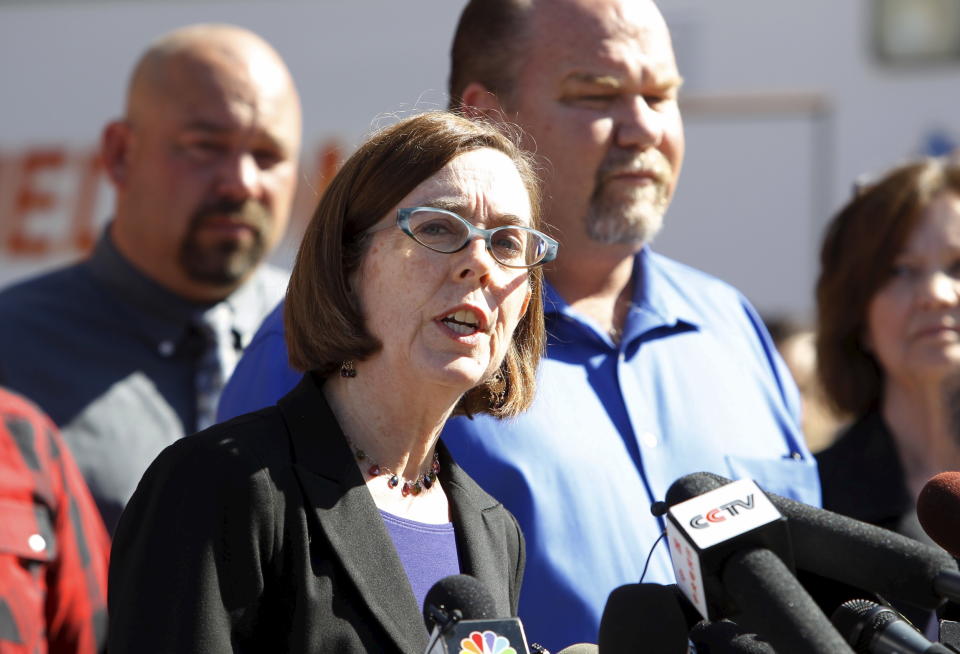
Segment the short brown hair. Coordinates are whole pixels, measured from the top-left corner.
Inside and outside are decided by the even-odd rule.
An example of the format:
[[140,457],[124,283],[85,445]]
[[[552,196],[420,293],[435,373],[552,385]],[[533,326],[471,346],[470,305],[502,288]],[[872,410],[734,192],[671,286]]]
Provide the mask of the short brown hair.
[[[382,344],[368,332],[359,304],[349,290],[349,277],[360,267],[368,245],[367,230],[395,208],[398,203],[416,187],[462,153],[489,147],[504,153],[515,163],[530,197],[532,226],[540,226],[540,188],[530,158],[519,148],[519,134],[479,120],[470,120],[453,113],[436,111],[414,116],[377,132],[348,159],[327,188],[307,228],[292,271],[284,309],[286,340],[291,366],[302,371],[314,371],[326,377],[348,360],[362,360],[378,351]],[[526,409],[533,400],[536,371],[545,343],[543,316],[541,268],[529,269],[531,296],[527,311],[518,324],[504,360],[495,376],[464,394],[454,413],[468,414],[487,412],[500,417],[514,415]]]
[[462,94],[467,85],[473,82],[479,82],[502,99],[509,97],[512,91],[528,22],[527,17],[532,4],[531,0],[470,0],[461,14],[451,48],[451,69],[448,86],[450,109],[460,108],[462,101]]
[[881,398],[884,374],[876,359],[864,346],[869,305],[875,295],[889,280],[894,262],[930,204],[939,194],[947,190],[960,194],[960,166],[937,158],[895,168],[878,181],[863,186],[828,226],[821,250],[821,269],[816,288],[817,311],[817,355],[818,375],[829,400],[836,410],[857,416],[877,407]]

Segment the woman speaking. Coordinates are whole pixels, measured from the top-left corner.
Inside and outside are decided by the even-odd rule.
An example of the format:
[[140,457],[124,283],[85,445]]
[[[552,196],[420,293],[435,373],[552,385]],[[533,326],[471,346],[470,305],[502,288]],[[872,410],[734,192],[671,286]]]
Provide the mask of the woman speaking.
[[293,270],[286,301],[285,320],[291,364],[306,372],[300,384],[276,405],[185,438],[165,450],[146,473],[117,527],[110,573],[110,652],[423,652],[428,640],[420,609],[425,592],[441,577],[463,572],[485,583],[502,615],[514,615],[524,563],[523,539],[512,515],[476,485],[450,457],[437,436],[450,415],[482,413],[508,418],[529,406],[544,338],[539,266],[556,256],[557,243],[538,231],[538,188],[529,162],[514,141],[492,127],[441,111],[406,119],[374,135],[345,164],[326,191],[308,227]]

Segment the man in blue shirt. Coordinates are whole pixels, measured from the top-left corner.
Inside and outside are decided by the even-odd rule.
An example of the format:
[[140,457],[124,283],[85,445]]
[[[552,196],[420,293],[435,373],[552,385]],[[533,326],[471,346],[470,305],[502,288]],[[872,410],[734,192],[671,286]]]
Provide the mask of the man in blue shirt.
[[[650,554],[644,581],[673,582],[667,547],[657,541],[663,526],[648,510],[678,476],[700,470],[756,479],[766,489],[815,505],[820,501],[816,467],[801,437],[797,391],[756,313],[742,295],[719,280],[653,253],[649,247],[672,197],[683,159],[684,135],[676,98],[680,80],[666,24],[652,0],[472,0],[463,11],[452,51],[451,104],[517,123],[524,129],[529,147],[544,160],[544,217],[563,247],[556,263],[546,270],[548,349],[540,370],[537,400],[527,413],[510,421],[459,418],[449,421],[443,436],[460,464],[518,517],[529,547],[519,613],[531,638],[554,650],[577,641],[594,642],[607,596],[617,585],[639,582]],[[274,313],[260,346],[268,349],[272,329],[273,354],[260,357],[274,367],[284,361],[279,353],[280,316]],[[223,401],[264,373],[244,371],[242,362]]]

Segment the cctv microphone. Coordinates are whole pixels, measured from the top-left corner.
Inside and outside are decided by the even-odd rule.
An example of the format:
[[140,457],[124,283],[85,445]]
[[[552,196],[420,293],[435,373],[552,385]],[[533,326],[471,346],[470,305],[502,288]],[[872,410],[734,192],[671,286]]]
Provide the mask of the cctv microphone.
[[927,535],[941,547],[955,557],[960,558],[960,472],[951,471],[938,474],[933,477],[925,484],[918,497],[916,510],[919,521]]
[[680,600],[686,601],[673,585],[668,586],[652,583],[623,585],[613,590],[608,597],[601,619],[599,630],[599,650],[606,654],[624,654],[636,652],[640,649],[661,654],[685,654],[688,650],[687,635],[690,623]]
[[487,588],[475,577],[460,574],[445,577],[434,584],[424,599],[423,611],[424,621],[431,634],[425,654],[455,654],[471,646],[478,652],[501,652],[511,647],[519,654],[530,654],[520,620],[516,618],[496,618],[495,604]]
[[899,613],[888,607],[882,606],[870,600],[855,599],[843,603],[833,612],[832,621],[857,653],[884,654],[953,654],[952,650],[940,644],[929,641]]
[[[797,567],[815,574],[888,597],[899,599],[922,608],[933,609],[941,605],[944,599],[960,600],[960,573],[955,562],[946,552],[888,530],[770,493],[765,495],[787,519]],[[703,472],[680,477],[667,492],[667,504],[672,505],[732,483],[719,475]]]
[[668,491],[667,538],[678,586],[704,617],[710,620],[731,618],[746,630],[763,635],[780,654],[853,653],[791,571],[792,554],[785,520],[754,482],[742,480],[726,485],[720,486],[681,502],[671,502],[674,498]]
[[694,626],[689,635],[690,640],[696,647],[697,654],[777,654],[771,645],[756,634],[746,633],[734,622],[727,620],[721,620],[712,622],[704,620]]

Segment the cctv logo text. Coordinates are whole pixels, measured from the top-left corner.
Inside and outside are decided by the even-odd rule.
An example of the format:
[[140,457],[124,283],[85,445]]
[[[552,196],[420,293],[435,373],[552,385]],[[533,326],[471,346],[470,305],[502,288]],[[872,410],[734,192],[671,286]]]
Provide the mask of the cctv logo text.
[[750,493],[745,500],[737,499],[710,510],[703,514],[694,516],[689,523],[692,528],[697,529],[705,529],[709,527],[713,524],[726,521],[728,517],[732,518],[738,516],[741,509],[750,510],[754,509],[754,495]]

